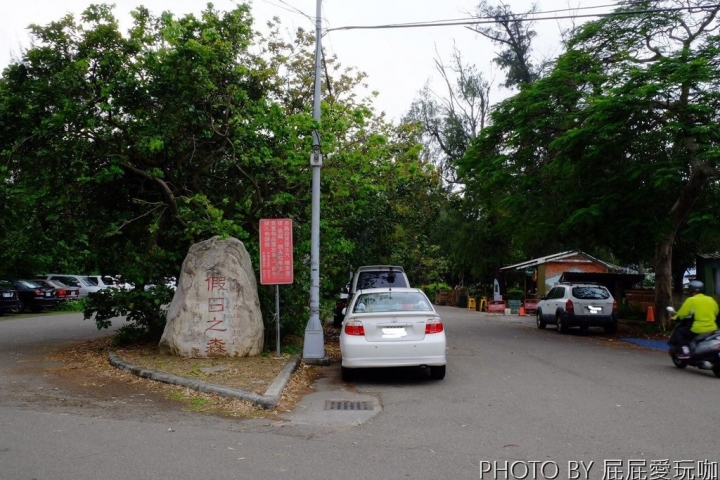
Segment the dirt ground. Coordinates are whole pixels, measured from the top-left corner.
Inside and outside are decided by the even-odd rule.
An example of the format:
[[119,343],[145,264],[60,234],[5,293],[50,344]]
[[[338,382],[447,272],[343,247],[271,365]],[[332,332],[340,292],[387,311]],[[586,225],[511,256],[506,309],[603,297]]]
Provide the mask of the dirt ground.
[[[189,359],[159,354],[156,344],[127,347],[114,347],[109,338],[75,344],[64,347],[47,356],[44,360],[59,365],[46,369],[64,389],[78,388],[93,391],[110,402],[126,404],[137,396],[163,408],[235,418],[272,418],[284,412],[289,412],[301,397],[308,392],[317,374],[317,367],[309,366],[302,363],[293,375],[274,410],[265,410],[250,402],[199,392],[183,387],[141,378],[111,366],[108,361],[108,353],[113,350],[123,361],[137,366],[206,382],[256,393],[262,395],[291,358],[291,354],[283,354],[281,358],[275,358],[274,353],[248,358],[237,358]],[[329,325],[324,331],[326,356],[332,361],[339,361],[339,330]],[[285,338],[283,348],[296,351],[302,339],[298,338]]]

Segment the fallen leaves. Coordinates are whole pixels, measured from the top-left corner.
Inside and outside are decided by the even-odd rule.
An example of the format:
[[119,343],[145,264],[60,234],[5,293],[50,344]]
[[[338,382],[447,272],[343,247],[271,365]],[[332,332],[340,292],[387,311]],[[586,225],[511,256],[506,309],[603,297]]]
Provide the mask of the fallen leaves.
[[[301,397],[312,390],[312,385],[317,374],[317,367],[302,363],[292,376],[274,410],[268,411],[250,402],[199,392],[180,386],[171,385],[135,376],[111,366],[108,361],[108,353],[112,350],[124,361],[138,366],[228,387],[263,394],[285,366],[290,357],[286,356],[279,359],[267,355],[255,357],[235,358],[189,359],[160,354],[155,345],[150,345],[114,348],[109,337],[96,340],[74,343],[57,350],[50,355],[50,359],[62,362],[61,366],[50,369],[56,373],[68,372],[81,373],[86,379],[83,383],[87,389],[101,389],[110,382],[114,382],[135,385],[149,392],[160,393],[169,399],[181,402],[185,409],[197,412],[239,418],[277,417],[279,412],[290,412]],[[333,362],[339,361],[341,357],[339,346],[339,328],[330,326],[325,328],[325,349],[327,357]],[[302,339],[288,338],[284,340],[296,343]],[[302,345],[295,345],[295,350],[302,351]]]

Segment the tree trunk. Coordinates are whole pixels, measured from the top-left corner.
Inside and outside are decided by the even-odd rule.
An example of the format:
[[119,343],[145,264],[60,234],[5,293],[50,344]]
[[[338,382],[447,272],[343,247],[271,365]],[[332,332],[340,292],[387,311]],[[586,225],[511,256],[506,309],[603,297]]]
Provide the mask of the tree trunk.
[[656,320],[659,315],[663,329],[667,329],[669,325],[669,316],[665,308],[672,304],[672,248],[678,229],[686,219],[695,202],[700,195],[703,187],[711,178],[717,175],[717,170],[709,164],[700,162],[691,162],[692,167],[690,176],[679,197],[670,210],[668,221],[668,231],[660,237],[656,245],[655,258],[655,302]]
[[664,330],[668,330],[670,317],[665,307],[672,305],[671,277],[672,248],[675,236],[674,232],[662,236],[656,245],[655,256],[655,288],[654,292],[655,314],[655,319],[660,322]]

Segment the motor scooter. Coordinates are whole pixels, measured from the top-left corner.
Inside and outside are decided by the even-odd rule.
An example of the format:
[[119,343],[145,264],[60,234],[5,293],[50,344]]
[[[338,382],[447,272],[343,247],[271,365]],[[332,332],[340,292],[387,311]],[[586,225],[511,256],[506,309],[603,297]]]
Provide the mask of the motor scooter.
[[[704,334],[697,336],[689,346],[690,352],[690,358],[685,360],[677,357],[682,354],[682,345],[677,341],[676,330],[681,326],[691,326],[694,318],[690,316],[680,320],[675,326],[668,341],[669,348],[668,352],[674,364],[677,368],[684,369],[689,365],[704,370],[712,370],[715,376],[720,378],[720,330]],[[673,316],[676,312],[673,307],[669,306],[666,310]]]

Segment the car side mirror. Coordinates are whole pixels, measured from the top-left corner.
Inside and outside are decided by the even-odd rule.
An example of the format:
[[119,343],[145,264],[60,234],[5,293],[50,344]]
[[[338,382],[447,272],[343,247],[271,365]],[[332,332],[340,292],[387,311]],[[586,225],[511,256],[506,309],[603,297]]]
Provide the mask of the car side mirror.
[[668,312],[673,314],[676,313],[675,309],[671,306],[667,306],[666,309]]
[[343,308],[342,310],[342,314],[343,316],[346,315],[347,309],[348,308]]

